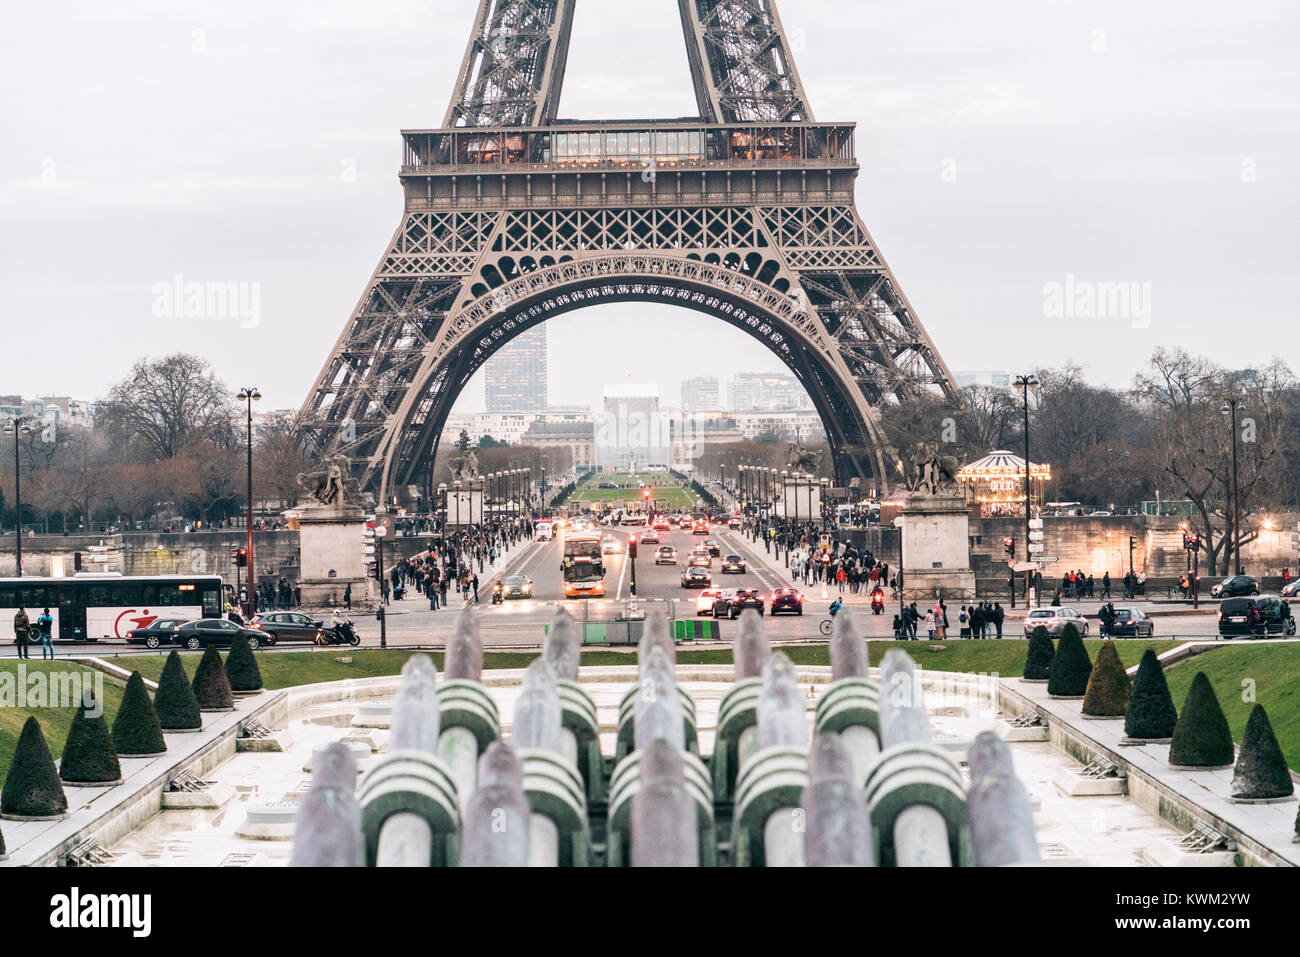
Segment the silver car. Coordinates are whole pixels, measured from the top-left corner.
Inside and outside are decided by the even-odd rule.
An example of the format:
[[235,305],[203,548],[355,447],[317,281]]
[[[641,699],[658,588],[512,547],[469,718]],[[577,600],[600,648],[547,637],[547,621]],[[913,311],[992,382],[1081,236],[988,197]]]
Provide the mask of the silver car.
[[1063,607],[1038,608],[1029,612],[1024,622],[1024,633],[1027,638],[1038,627],[1044,627],[1050,636],[1059,637],[1067,625],[1073,624],[1081,637],[1086,637],[1088,633],[1088,621],[1073,608]]

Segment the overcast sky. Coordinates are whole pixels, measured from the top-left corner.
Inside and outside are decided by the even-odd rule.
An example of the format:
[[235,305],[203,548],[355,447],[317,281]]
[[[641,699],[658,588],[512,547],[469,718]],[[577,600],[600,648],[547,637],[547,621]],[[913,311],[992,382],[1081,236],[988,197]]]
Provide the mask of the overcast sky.
[[[1294,284],[1300,245],[1300,6],[1292,0],[1085,1],[782,0],[780,7],[817,120],[858,122],[858,208],[940,351],[953,370],[1007,370],[1078,360],[1098,381],[1126,385],[1155,346],[1182,344],[1240,367],[1277,355],[1300,368]],[[258,384],[272,408],[298,406],[347,319],[401,216],[399,129],[438,126],[446,108],[476,5],[472,0],[53,0],[7,7],[0,50],[0,291],[8,351],[0,391],[98,397],[140,357],[185,350],[204,354],[231,385]],[[724,324],[692,312],[629,305],[583,310],[551,323],[551,402],[594,404],[604,383],[656,382],[673,403],[682,377],[778,368],[765,350]],[[561,115],[572,118],[683,117],[696,112],[674,0],[579,0]],[[157,286],[185,281],[243,282],[259,294],[257,324],[237,319],[189,319],[160,300]],[[1049,315],[1069,275],[1071,304],[1090,282],[1137,282],[1129,316]],[[459,407],[481,409],[482,389],[476,383]]]

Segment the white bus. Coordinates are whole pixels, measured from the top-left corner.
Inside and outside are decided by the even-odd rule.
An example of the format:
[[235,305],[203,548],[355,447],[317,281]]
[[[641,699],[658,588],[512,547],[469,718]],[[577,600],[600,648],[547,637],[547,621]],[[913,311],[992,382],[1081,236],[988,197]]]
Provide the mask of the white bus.
[[52,638],[65,641],[96,641],[100,639],[124,639],[130,630],[146,627],[160,617],[193,619],[222,617],[224,613],[223,583],[219,576],[123,576],[116,574],[89,573],[63,578],[28,577],[0,579],[0,640],[14,641],[13,619],[19,608],[23,608],[33,624],[47,607],[53,619]]

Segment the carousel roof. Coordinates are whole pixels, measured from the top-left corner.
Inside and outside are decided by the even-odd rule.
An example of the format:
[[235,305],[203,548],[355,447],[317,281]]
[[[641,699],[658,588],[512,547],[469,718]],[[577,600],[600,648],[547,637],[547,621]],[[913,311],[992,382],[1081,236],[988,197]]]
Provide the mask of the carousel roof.
[[[1023,476],[1025,469],[1025,460],[1007,450],[996,450],[981,458],[960,468],[957,473],[957,478],[970,480],[1003,476]],[[1050,465],[1030,462],[1031,476],[1045,478],[1050,477]]]

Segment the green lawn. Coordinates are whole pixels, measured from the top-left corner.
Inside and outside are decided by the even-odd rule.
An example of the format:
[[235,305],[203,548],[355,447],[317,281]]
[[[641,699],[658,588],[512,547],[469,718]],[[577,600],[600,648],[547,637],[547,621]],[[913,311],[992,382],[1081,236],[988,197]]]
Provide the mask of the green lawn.
[[1211,683],[1228,720],[1234,740],[1239,744],[1250,712],[1256,702],[1264,706],[1289,766],[1300,770],[1300,644],[1262,645],[1242,643],[1187,659],[1167,669],[1167,679],[1175,705],[1181,710],[1194,676],[1199,671],[1204,672]]
[[[61,754],[76,707],[19,707],[17,693],[18,668],[19,662],[15,659],[0,660],[0,771],[7,772],[21,729],[29,716],[35,716],[40,723],[52,755],[57,759]],[[28,697],[36,693],[32,681],[38,671],[46,676],[52,671],[77,674],[82,681],[95,676],[102,677],[105,717],[111,727],[121,701],[124,686],[97,672],[63,661],[52,662],[37,660],[24,662]],[[50,678],[43,679],[48,690]],[[52,702],[47,690],[46,703]]]
[[[624,474],[605,474],[595,473],[585,478],[576,490],[569,496],[568,501],[622,503],[641,499],[639,483],[644,482],[652,488],[652,499],[665,500],[670,508],[690,508],[698,503],[698,497],[687,488],[682,488],[677,480],[666,473],[645,473],[635,477]],[[605,481],[628,487],[614,489],[603,489],[596,487]]]

